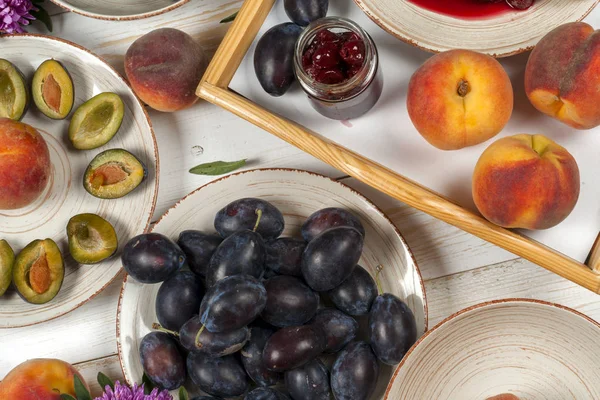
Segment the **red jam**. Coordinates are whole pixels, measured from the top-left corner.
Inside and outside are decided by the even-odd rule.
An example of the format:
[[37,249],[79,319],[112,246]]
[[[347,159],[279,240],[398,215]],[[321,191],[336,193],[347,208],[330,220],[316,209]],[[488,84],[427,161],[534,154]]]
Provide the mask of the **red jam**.
[[315,81],[325,84],[339,84],[347,81],[355,75],[362,67],[364,63],[365,53],[365,44],[356,33],[350,32],[334,33],[327,29],[319,31],[312,42],[305,50],[302,57],[302,65],[307,74],[311,76]]
[[489,18],[506,12],[514,9],[523,10],[527,9],[533,5],[534,0],[407,0],[424,8],[438,13],[460,18],[467,19]]

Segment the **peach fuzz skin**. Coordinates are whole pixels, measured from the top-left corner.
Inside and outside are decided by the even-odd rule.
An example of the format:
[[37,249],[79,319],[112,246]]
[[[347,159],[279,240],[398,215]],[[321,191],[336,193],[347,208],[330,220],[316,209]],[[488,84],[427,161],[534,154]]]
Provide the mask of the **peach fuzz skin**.
[[533,230],[548,229],[562,222],[573,210],[578,200],[580,191],[580,178],[578,166],[572,155],[564,148],[542,135],[533,135],[522,134],[500,139],[491,144],[482,154],[475,167],[472,189],[474,202],[483,216],[490,221],[505,228],[521,228]]
[[485,142],[499,133],[510,119],[514,104],[512,84],[507,74],[498,61],[488,55],[466,50],[453,50],[435,55],[425,62],[413,75],[409,83],[407,99],[407,106],[409,115],[418,132],[432,145],[443,150],[455,150]]
[[525,91],[532,105],[541,112],[577,129],[590,129],[600,125],[600,92],[598,88],[600,84],[600,33],[584,22],[576,22],[562,25],[548,33],[538,44],[532,52],[528,61],[525,74]]
[[74,386],[74,377],[76,373],[85,384],[81,376],[71,365],[63,361],[54,359],[34,359],[25,362],[14,368],[0,383],[0,399],[21,400],[60,400],[60,394],[69,394],[75,397]]
[[48,148],[44,140],[37,130],[29,125],[8,119],[0,119],[0,210],[18,209],[27,206],[39,197],[46,187],[51,173],[51,166]]

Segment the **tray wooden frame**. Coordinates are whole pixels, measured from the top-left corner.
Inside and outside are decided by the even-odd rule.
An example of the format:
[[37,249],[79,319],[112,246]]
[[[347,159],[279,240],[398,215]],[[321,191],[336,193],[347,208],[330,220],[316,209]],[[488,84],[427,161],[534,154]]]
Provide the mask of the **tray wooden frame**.
[[426,213],[507,250],[596,293],[600,293],[600,235],[585,265],[551,248],[511,230],[504,229],[465,209],[439,194],[415,182],[314,132],[295,122],[275,114],[235,92],[228,87],[234,75],[276,0],[246,0],[219,47],[197,89],[196,95],[231,112],[351,176],[390,196]]

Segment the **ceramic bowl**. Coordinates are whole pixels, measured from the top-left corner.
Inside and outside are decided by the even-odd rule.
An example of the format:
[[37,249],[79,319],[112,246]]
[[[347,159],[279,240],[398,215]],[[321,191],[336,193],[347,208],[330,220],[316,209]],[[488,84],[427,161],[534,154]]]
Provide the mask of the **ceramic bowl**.
[[[80,306],[104,289],[119,273],[122,267],[119,257],[115,256],[95,265],[79,265],[69,256],[66,229],[69,218],[81,213],[94,213],[106,218],[114,225],[121,246],[133,236],[141,233],[147,229],[153,215],[158,187],[158,151],[150,121],[145,109],[122,77],[103,60],[81,47],[66,41],[42,35],[0,35],[1,56],[19,67],[29,82],[37,68],[43,61],[53,58],[62,63],[68,71],[74,84],[75,103],[70,115],[64,120],[52,120],[38,111],[32,102],[22,121],[38,129],[48,145],[52,166],[52,178],[41,196],[33,204],[21,209],[0,211],[0,238],[7,240],[16,252],[35,239],[51,238],[59,245],[65,260],[65,277],[61,290],[55,298],[46,304],[38,305],[25,303],[12,288],[0,299],[0,328],[18,327],[30,325],[58,317]],[[118,199],[101,200],[87,193],[83,186],[83,175],[90,161],[102,151],[114,148],[123,148],[136,155],[147,167],[148,175],[141,185],[125,197]],[[70,118],[77,107],[100,92],[113,92],[119,94],[126,106],[123,122],[116,136],[105,145],[97,149],[84,151],[74,149],[67,136]]]
[[372,20],[399,39],[425,50],[433,52],[439,52],[457,48],[469,49],[500,57],[514,55],[531,49],[549,31],[562,24],[581,20],[598,4],[598,0],[537,0],[531,8],[525,11],[512,11],[490,18],[474,20],[459,19],[430,11],[420,7],[407,0],[354,0]]
[[89,17],[107,20],[130,20],[146,18],[161,14],[172,10],[181,6],[190,0],[91,0],[50,0],[58,5],[70,11]]
[[425,334],[411,349],[395,372],[385,398],[391,400],[403,399],[420,400],[482,400],[505,393],[513,394],[524,400],[589,400],[600,399],[600,369],[597,364],[600,357],[600,324],[586,316],[571,309],[558,305],[534,300],[508,299],[481,304],[468,308],[450,317]]
[[[406,301],[416,316],[419,336],[427,329],[427,310],[424,287],[417,265],[406,243],[395,226],[373,203],[349,187],[323,176],[304,171],[279,169],[266,169],[238,173],[208,184],[187,196],[163,216],[152,229],[176,240],[181,231],[191,228],[214,233],[213,223],[216,212],[230,202],[243,197],[257,197],[269,201],[282,211],[286,225],[283,236],[299,236],[301,225],[308,216],[320,209],[333,206],[345,208],[358,215],[366,230],[364,249],[360,264],[374,275],[378,264],[385,267],[380,277],[384,290],[395,294]],[[155,299],[160,285],[143,285],[126,276],[123,286],[118,308],[117,335],[119,356],[125,378],[129,383],[141,382],[143,373],[138,348],[143,337],[151,331],[152,322],[156,322]],[[381,399],[393,371],[391,367],[382,368],[376,394],[372,399]]]

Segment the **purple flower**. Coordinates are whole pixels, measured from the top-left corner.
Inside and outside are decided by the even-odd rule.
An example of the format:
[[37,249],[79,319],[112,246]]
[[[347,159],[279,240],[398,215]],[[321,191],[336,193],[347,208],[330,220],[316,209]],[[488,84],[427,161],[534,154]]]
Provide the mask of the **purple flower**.
[[24,33],[22,26],[29,25],[30,21],[36,19],[30,13],[30,11],[39,11],[32,3],[31,0],[0,0],[0,33]]
[[114,390],[109,387],[111,386],[106,386],[104,394],[100,397],[95,398],[95,400],[174,400],[167,390],[159,391],[157,388],[153,389],[151,393],[147,395],[144,394],[143,383],[140,387],[136,384],[131,388],[125,385],[121,385],[119,381],[117,381],[114,386]]

